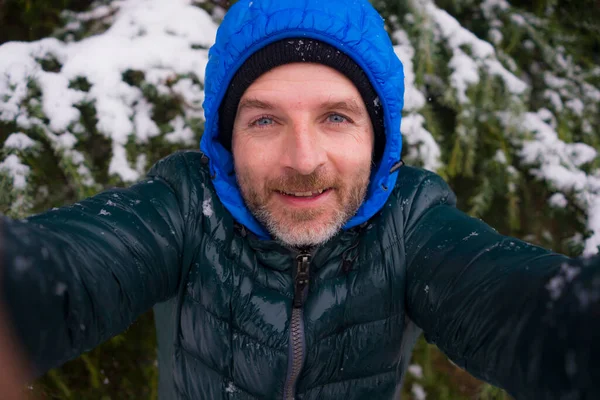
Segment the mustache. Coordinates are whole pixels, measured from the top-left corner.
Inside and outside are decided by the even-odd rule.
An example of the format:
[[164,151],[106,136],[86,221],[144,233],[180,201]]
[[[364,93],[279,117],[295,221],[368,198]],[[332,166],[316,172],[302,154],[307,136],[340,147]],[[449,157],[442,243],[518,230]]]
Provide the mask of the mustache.
[[283,191],[305,192],[326,189],[335,188],[339,186],[338,180],[333,176],[321,171],[316,171],[308,175],[304,175],[293,172],[270,180],[267,182],[266,187],[271,190]]

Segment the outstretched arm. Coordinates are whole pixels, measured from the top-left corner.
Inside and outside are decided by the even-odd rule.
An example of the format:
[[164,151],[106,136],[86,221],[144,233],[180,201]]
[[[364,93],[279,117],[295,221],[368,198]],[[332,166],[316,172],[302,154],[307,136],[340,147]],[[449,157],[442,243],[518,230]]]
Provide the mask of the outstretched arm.
[[407,284],[407,311],[416,324],[423,329],[426,339],[435,344],[457,364],[479,378],[503,388],[517,399],[600,399],[600,260],[596,258],[587,260],[572,259],[500,234],[481,221],[470,217],[455,208],[453,195],[443,180],[431,174],[421,184],[414,202],[428,203],[406,223],[406,251],[408,259]]
[[73,358],[126,329],[137,317],[158,302],[174,295],[180,278],[179,273],[182,260],[184,232],[184,219],[180,197],[181,171],[176,170],[182,156],[176,155],[160,161],[150,172],[146,179],[128,188],[109,190],[75,204],[57,209],[20,221],[3,218],[0,225],[0,240],[4,249],[0,292],[17,336],[22,342],[26,354],[34,364],[36,376]]

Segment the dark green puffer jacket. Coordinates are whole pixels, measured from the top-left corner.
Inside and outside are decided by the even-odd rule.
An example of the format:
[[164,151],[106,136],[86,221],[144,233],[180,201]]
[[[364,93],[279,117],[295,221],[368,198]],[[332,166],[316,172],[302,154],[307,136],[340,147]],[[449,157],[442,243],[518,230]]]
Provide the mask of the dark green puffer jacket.
[[[127,328],[139,315],[155,305],[158,332],[161,399],[282,399],[290,367],[290,333],[298,255],[272,241],[259,240],[236,223],[217,199],[203,154],[192,151],[176,153],[155,165],[147,179],[127,189],[113,189],[78,203],[20,221],[4,218],[0,233],[3,250],[2,293],[25,349],[41,373],[79,355]],[[309,268],[310,281],[302,310],[303,363],[296,386],[297,399],[392,399],[399,389],[415,340],[422,330],[429,341],[438,345],[455,363],[481,378],[507,389],[517,399],[600,399],[599,341],[600,315],[600,269],[499,234],[479,220],[468,217],[454,207],[455,197],[438,175],[404,165],[388,204],[366,224],[343,232],[311,254],[300,257]]]

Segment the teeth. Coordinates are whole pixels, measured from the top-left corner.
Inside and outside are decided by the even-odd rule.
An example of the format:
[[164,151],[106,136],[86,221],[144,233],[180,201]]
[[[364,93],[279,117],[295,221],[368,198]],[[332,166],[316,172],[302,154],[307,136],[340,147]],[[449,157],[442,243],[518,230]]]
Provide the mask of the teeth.
[[285,193],[287,195],[298,197],[309,197],[321,194],[327,189],[321,189],[314,192],[282,192]]

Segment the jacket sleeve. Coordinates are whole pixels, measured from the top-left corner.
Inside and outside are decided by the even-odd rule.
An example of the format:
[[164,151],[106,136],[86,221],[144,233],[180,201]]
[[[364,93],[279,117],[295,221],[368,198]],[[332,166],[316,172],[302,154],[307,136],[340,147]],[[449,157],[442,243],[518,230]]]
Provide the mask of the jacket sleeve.
[[573,259],[498,233],[480,220],[472,218],[455,208],[455,197],[443,180],[431,173],[422,180],[414,196],[412,209],[406,220],[405,241],[407,260],[407,314],[423,331],[427,341],[436,345],[455,363],[477,377],[504,389],[517,399],[600,399],[600,259]]
[[16,332],[38,375],[73,358],[126,329],[137,317],[158,302],[173,296],[177,289],[183,249],[184,225],[181,195],[182,178],[177,170],[181,155],[174,155],[157,163],[144,180],[128,188],[109,190],[69,206],[56,209],[19,221],[0,216],[0,241],[3,251],[0,268],[0,293]]

